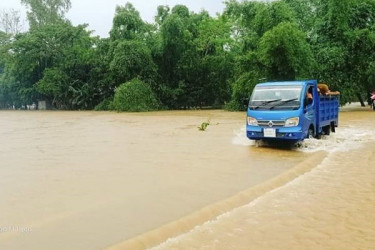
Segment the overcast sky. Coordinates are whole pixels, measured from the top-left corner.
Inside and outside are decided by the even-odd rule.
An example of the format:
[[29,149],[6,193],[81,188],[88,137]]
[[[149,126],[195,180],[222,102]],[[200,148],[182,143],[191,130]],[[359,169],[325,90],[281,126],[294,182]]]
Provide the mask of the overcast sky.
[[[222,12],[225,5],[221,2],[224,0],[127,0],[71,0],[72,6],[66,17],[71,20],[74,25],[89,23],[89,30],[95,30],[94,34],[103,37],[107,37],[108,33],[111,28],[116,6],[119,5],[124,5],[128,2],[131,2],[140,13],[143,19],[148,22],[154,22],[154,17],[156,14],[157,6],[162,5],[168,5],[172,7],[178,4],[186,5],[191,11],[198,12],[205,8],[213,17],[218,12]],[[22,11],[23,18],[25,18],[25,8],[20,4],[20,0],[0,0],[0,10],[13,8],[14,9]]]

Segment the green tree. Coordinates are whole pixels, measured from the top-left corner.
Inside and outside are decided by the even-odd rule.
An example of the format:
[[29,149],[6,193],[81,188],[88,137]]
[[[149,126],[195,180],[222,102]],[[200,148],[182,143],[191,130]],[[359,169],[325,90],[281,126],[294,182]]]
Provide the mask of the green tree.
[[348,52],[346,61],[349,74],[348,75],[348,79],[353,86],[351,89],[355,91],[358,98],[364,107],[363,97],[375,89],[375,83],[373,77],[372,77],[375,72],[373,69],[373,62],[375,59],[375,1],[369,0],[353,4],[350,14],[349,23],[349,30],[345,33],[347,42],[346,46]]
[[309,46],[306,40],[306,35],[301,31],[300,31],[296,25],[289,23],[282,23],[268,31],[267,31],[260,41],[259,48],[259,60],[265,67],[267,78],[274,80],[294,80],[297,78],[309,78],[313,70],[314,64],[313,56]]
[[110,64],[110,68],[116,76],[116,80],[118,83],[125,82],[129,81],[134,78],[138,78],[142,80],[151,84],[155,78],[157,71],[156,66],[153,61],[151,55],[151,51],[143,42],[134,40],[136,41],[122,41],[118,43],[114,51],[114,55],[113,59]]
[[191,62],[188,68],[190,73],[188,74],[191,85],[191,90],[189,90],[188,95],[194,97],[194,106],[200,106],[204,105],[213,106],[221,106],[230,99],[231,92],[229,80],[233,75],[234,58],[231,50],[233,46],[233,41],[231,37],[231,31],[230,27],[223,16],[216,18],[212,18],[207,15],[199,21],[196,36],[193,42],[193,52],[187,60],[181,61],[185,65],[189,65],[189,61]]
[[193,36],[191,29],[191,21],[189,12],[186,7],[179,6],[174,8],[173,13],[166,13],[166,7],[162,13],[163,18],[158,19],[164,21],[159,24],[159,35],[155,40],[155,45],[153,47],[154,52],[153,56],[155,61],[158,66],[158,71],[160,78],[158,86],[154,89],[163,103],[172,108],[178,108],[185,105],[183,99],[188,96],[185,93],[187,85],[186,79],[183,79],[184,72],[182,64],[180,63],[183,57],[188,58],[187,52],[192,44]]
[[[0,18],[3,30],[0,34],[0,106],[4,108],[14,105],[18,107],[35,102],[40,99],[49,100],[59,109],[90,109],[101,103],[97,108],[108,109],[120,88],[129,96],[122,99],[122,107],[128,100],[133,101],[132,107],[136,107],[140,99],[130,99],[131,93],[147,89],[151,90],[151,94],[169,108],[182,108],[225,105],[230,109],[241,109],[256,83],[266,80],[290,80],[304,78],[315,78],[328,83],[331,88],[342,93],[341,99],[343,103],[357,99],[361,100],[366,92],[375,89],[375,0],[326,0],[237,1],[227,0],[224,14],[212,17],[205,11],[196,14],[183,5],[158,7],[154,25],[144,22],[132,4],[128,3],[123,6],[117,6],[109,38],[102,39],[92,36],[85,25],[73,26],[64,16],[71,6],[70,0],[21,0],[28,9],[28,17],[31,29],[23,33],[9,32]],[[142,84],[134,83],[133,79],[138,79]]]
[[177,73],[177,65],[187,47],[189,42],[192,37],[190,32],[187,26],[187,18],[181,18],[178,14],[173,14],[168,16],[162,25],[160,30],[162,39],[163,55],[162,63],[160,66],[161,74],[168,86],[172,87],[176,87],[179,81]]
[[314,53],[319,63],[319,69],[318,74],[320,79],[327,82],[334,88],[341,92],[341,102],[344,103],[355,99],[359,99],[364,107],[363,97],[373,85],[368,74],[371,72],[371,62],[374,57],[373,41],[374,19],[373,15],[374,11],[374,0],[359,1],[347,0],[343,1],[333,0],[328,1],[317,1],[316,11],[319,17],[316,22],[317,38],[313,43]]
[[182,18],[189,18],[190,14],[190,12],[188,8],[184,5],[177,5],[172,8],[172,14],[174,14]]
[[101,59],[96,61],[97,65],[94,71],[97,82],[101,87],[103,94],[101,100],[105,100],[113,97],[115,89],[121,84],[129,81],[134,78],[138,78],[146,82],[154,88],[157,75],[157,67],[153,61],[152,52],[150,48],[154,49],[153,44],[155,36],[155,27],[147,23],[142,20],[139,13],[130,2],[123,6],[117,6],[109,39],[102,39],[95,54]]
[[126,6],[117,6],[116,9],[115,16],[113,20],[113,24],[112,28],[110,32],[110,36],[112,40],[125,39],[125,40],[138,39],[142,39],[146,37],[148,32],[150,31],[151,27],[142,20],[138,11],[134,7],[131,3],[126,3]]
[[9,43],[10,39],[9,35],[8,35],[4,32],[0,31],[0,108],[5,108],[9,99],[8,94],[7,96],[6,80],[5,76],[6,64],[7,63],[6,58],[7,53],[6,46]]
[[169,6],[165,6],[161,5],[157,7],[157,15],[155,17],[155,21],[157,25],[158,23],[159,27],[165,20],[169,15],[170,10]]
[[244,1],[240,3],[234,0],[231,0],[226,2],[227,5],[225,10],[225,14],[237,25],[236,30],[242,37],[252,36],[256,34],[258,37],[262,37],[265,32],[271,29],[276,26],[282,22],[296,22],[295,14],[289,6],[285,2],[281,1],[270,2],[270,3],[251,1]]
[[29,23],[31,29],[40,27],[44,25],[49,25],[56,24],[65,20],[64,16],[67,11],[71,8],[71,4],[70,0],[21,0],[21,3],[25,5],[28,9],[27,16]]
[[57,25],[46,25],[39,28],[18,36],[12,45],[12,62],[11,73],[14,78],[14,87],[17,91],[21,103],[26,104],[36,103],[40,99],[46,99],[52,101],[58,108],[71,109],[91,108],[95,105],[93,98],[97,98],[93,92],[96,86],[90,83],[92,63],[93,40],[90,36],[90,32],[86,32],[86,26],[82,26],[74,27],[68,23],[61,23]]
[[259,9],[254,17],[252,24],[253,28],[257,33],[261,37],[266,32],[283,22],[296,23],[295,13],[290,9],[288,5],[281,1],[276,1],[269,3],[265,4],[264,7]]
[[[231,45],[231,54],[233,55],[235,63],[233,67],[233,73],[230,79],[232,90],[232,97],[230,102],[225,106],[229,109],[243,109],[244,100],[248,99],[251,92],[255,85],[264,79],[275,80],[293,79],[303,77],[310,78],[311,66],[313,66],[313,58],[310,50],[310,46],[306,40],[307,36],[298,29],[298,21],[297,16],[293,9],[284,1],[267,2],[230,0],[226,2],[226,6],[224,15],[227,19],[227,22],[232,28],[231,36],[234,41]],[[304,64],[299,65],[300,61]]]
[[318,19],[316,8],[317,10],[317,2],[321,0],[283,0],[290,8],[295,14],[298,25],[301,30],[307,33],[309,39],[313,39],[316,34],[316,27],[317,17]]

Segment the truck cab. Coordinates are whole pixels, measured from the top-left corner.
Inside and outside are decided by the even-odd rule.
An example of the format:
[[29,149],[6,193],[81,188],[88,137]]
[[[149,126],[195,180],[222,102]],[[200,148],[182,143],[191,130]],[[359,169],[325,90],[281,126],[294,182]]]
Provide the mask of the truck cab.
[[[319,94],[316,80],[309,80],[307,81],[269,82],[256,85],[250,99],[247,112],[247,137],[252,140],[280,140],[299,141],[309,137],[318,137],[322,134],[334,130],[338,122],[338,97],[323,98]],[[325,113],[329,104],[335,108],[329,107],[329,113],[328,117]]]

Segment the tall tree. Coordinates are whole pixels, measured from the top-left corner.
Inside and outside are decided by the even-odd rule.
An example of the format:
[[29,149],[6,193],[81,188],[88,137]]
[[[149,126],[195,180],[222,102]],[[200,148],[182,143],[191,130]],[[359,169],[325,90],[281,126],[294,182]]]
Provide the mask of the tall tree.
[[316,31],[315,28],[316,21],[318,17],[317,16],[317,1],[320,1],[318,0],[283,0],[294,12],[296,17],[299,28],[303,31],[307,33],[309,40],[313,36],[314,36]]
[[12,46],[12,74],[14,78],[14,82],[13,86],[17,89],[19,100],[23,104],[31,104],[42,98],[49,100],[55,104],[58,108],[67,109],[83,109],[92,108],[95,101],[91,99],[95,97],[95,85],[92,85],[90,80],[91,76],[92,62],[93,38],[90,37],[90,33],[85,30],[87,26],[82,26],[74,27],[68,23],[62,23],[58,25],[46,25],[27,33],[17,36]]
[[116,76],[115,82],[116,86],[129,81],[133,79],[133,78],[137,78],[147,83],[152,84],[156,76],[156,66],[153,61],[151,56],[151,52],[147,46],[143,43],[139,41],[122,41],[117,44],[114,52],[114,56],[112,61],[110,64],[110,68]]
[[157,15],[155,17],[155,21],[159,26],[164,22],[166,18],[169,14],[170,10],[169,6],[165,6],[161,5],[157,7]]
[[29,23],[31,29],[40,27],[41,26],[49,24],[55,24],[60,22],[64,20],[65,14],[71,7],[71,0],[21,0],[21,3],[25,5],[28,9],[27,16]]
[[371,69],[370,64],[374,57],[373,37],[374,35],[374,0],[357,1],[351,0],[329,0],[327,1],[317,1],[316,9],[318,17],[316,22],[317,32],[317,38],[313,43],[314,53],[319,63],[319,79],[323,81],[327,81],[332,87],[341,91],[342,95],[340,100],[343,103],[350,101],[355,97],[365,106],[362,93],[368,92],[371,85],[367,72]]
[[112,28],[110,32],[110,36],[112,40],[124,39],[127,40],[138,38],[144,36],[147,30],[147,26],[145,22],[141,18],[139,13],[134,7],[131,3],[126,3],[126,6],[117,6]]
[[5,108],[7,107],[7,103],[10,103],[10,99],[11,99],[9,95],[10,90],[9,89],[9,82],[6,76],[7,76],[7,65],[9,65],[9,60],[8,62],[9,54],[9,45],[11,42],[11,36],[0,30],[0,108]]
[[312,52],[306,40],[306,34],[299,30],[297,26],[290,23],[282,23],[267,32],[262,38],[259,45],[259,57],[260,61],[265,67],[268,79],[275,80],[295,80],[297,77],[308,78],[313,70],[314,65]]

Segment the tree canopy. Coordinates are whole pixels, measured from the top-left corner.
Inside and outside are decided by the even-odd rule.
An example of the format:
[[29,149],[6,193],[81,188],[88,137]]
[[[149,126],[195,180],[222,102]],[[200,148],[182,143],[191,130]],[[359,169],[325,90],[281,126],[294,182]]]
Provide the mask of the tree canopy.
[[331,88],[342,92],[341,103],[357,100],[362,101],[368,92],[375,90],[375,0],[284,0],[267,2],[228,0],[224,12],[213,17],[203,10],[197,14],[184,5],[160,6],[156,10],[155,23],[146,23],[132,4],[128,3],[116,7],[109,38],[94,37],[86,25],[73,26],[65,16],[71,7],[71,0],[20,0],[28,9],[27,17],[30,29],[21,33],[19,11],[0,10],[0,108],[21,108],[45,99],[56,108],[73,110],[86,109],[114,109],[114,103],[121,103],[120,107],[125,107],[126,102],[134,102],[129,107],[145,107],[135,104],[147,95],[152,96],[152,110],[163,107],[172,109],[212,107],[224,107],[234,110],[243,108],[242,104],[257,83],[268,80],[317,79],[328,84]]

